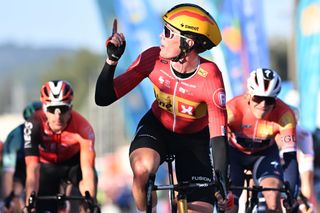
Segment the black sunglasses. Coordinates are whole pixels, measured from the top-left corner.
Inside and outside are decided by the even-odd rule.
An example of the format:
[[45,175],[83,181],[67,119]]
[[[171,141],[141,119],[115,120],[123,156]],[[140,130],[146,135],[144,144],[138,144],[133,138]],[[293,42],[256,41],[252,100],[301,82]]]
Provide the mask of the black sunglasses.
[[275,104],[276,100],[275,98],[271,97],[255,96],[253,96],[252,99],[254,102],[259,103],[263,101],[265,101],[266,105],[271,105]]
[[70,106],[64,105],[60,105],[62,106],[49,106],[45,109],[47,109],[47,112],[54,114],[58,108],[58,110],[59,110],[61,114],[65,114],[66,113],[70,110]]

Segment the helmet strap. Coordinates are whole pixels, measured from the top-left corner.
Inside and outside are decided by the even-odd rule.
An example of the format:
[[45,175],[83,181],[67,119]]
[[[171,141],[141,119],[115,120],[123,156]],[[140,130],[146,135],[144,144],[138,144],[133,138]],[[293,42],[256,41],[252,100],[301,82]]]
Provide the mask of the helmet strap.
[[175,57],[171,58],[171,61],[176,62],[178,62],[183,63],[188,52],[189,53],[192,49],[192,47],[189,47],[188,43],[186,42],[185,38],[180,38],[180,44],[179,49],[180,47],[180,53]]

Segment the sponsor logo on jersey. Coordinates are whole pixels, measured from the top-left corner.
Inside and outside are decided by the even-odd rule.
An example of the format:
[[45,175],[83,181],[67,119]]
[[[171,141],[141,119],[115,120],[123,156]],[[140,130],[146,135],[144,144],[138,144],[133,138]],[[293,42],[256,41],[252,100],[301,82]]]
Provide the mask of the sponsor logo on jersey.
[[164,84],[167,88],[171,88],[170,84],[170,80],[168,80],[166,79],[164,83]]
[[226,107],[226,99],[225,90],[222,88],[220,88],[216,90],[213,94],[213,101],[216,106],[222,109],[225,109]]
[[163,59],[160,59],[160,62],[166,64],[168,64],[168,61]]
[[220,129],[221,127],[221,135],[224,136],[227,134],[227,131],[225,126],[221,126]]
[[184,94],[186,93],[186,89],[185,89],[181,87],[180,86],[178,90],[180,90],[178,91]]
[[200,68],[198,72],[197,72],[200,76],[205,77],[208,75],[208,71],[204,70]]
[[173,105],[172,104],[171,98],[168,94],[168,96],[164,97],[157,96],[156,99],[157,97],[158,104],[160,107],[170,112],[172,112],[173,109],[172,108]]
[[253,126],[249,124],[242,124],[241,123],[240,128],[245,129],[251,128]]
[[158,79],[160,84],[163,84],[164,83],[164,79],[163,76],[159,76],[159,78]]
[[296,141],[294,136],[292,135],[284,135],[286,136],[281,136],[281,141],[285,143],[295,143]]
[[31,136],[33,125],[31,122],[25,122],[24,134],[24,138],[25,142],[24,145],[25,148],[31,148]]
[[182,85],[193,88],[197,88],[198,87],[194,84],[190,84],[186,82],[182,81],[181,84]]
[[179,102],[178,105],[179,109],[178,109],[180,113],[185,114],[192,116],[196,115],[195,114],[195,108],[189,105],[187,105],[183,103]]
[[[195,119],[203,117],[207,115],[207,108],[205,103],[200,103],[188,100],[181,97],[176,96],[174,97],[173,95],[160,91],[159,88],[154,85],[154,89],[157,102],[159,107],[171,113],[176,113],[177,116],[193,119]],[[172,111],[175,110],[174,112]]]

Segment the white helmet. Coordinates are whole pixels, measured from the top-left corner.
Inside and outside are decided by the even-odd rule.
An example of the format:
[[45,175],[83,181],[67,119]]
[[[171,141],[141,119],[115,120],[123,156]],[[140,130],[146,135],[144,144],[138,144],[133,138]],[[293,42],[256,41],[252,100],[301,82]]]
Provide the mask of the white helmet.
[[260,68],[258,68],[250,73],[250,75],[247,81],[247,87],[251,95],[267,97],[276,97],[279,93],[281,89],[281,79],[277,72],[270,69]]

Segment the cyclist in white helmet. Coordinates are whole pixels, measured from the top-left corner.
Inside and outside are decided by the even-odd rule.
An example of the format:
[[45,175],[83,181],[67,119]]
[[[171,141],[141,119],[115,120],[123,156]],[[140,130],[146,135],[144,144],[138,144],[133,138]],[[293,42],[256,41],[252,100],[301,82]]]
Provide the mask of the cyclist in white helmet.
[[[296,131],[296,119],[294,113],[289,106],[277,97],[281,89],[281,79],[275,70],[260,68],[251,72],[247,82],[247,87],[248,91],[244,94],[233,98],[227,103],[228,121],[228,132],[230,168],[230,174],[232,185],[240,187],[244,185],[244,170],[251,170],[255,184],[263,187],[280,188],[286,179],[291,183],[291,194],[296,197],[296,188],[298,180],[298,170],[297,166],[295,137]],[[264,191],[263,194],[266,200],[266,207],[268,212],[282,212],[279,191]],[[232,190],[235,196],[235,206],[231,212],[238,212],[238,200],[242,190]],[[283,152],[284,165],[282,167],[279,155],[279,151],[277,143]]]

